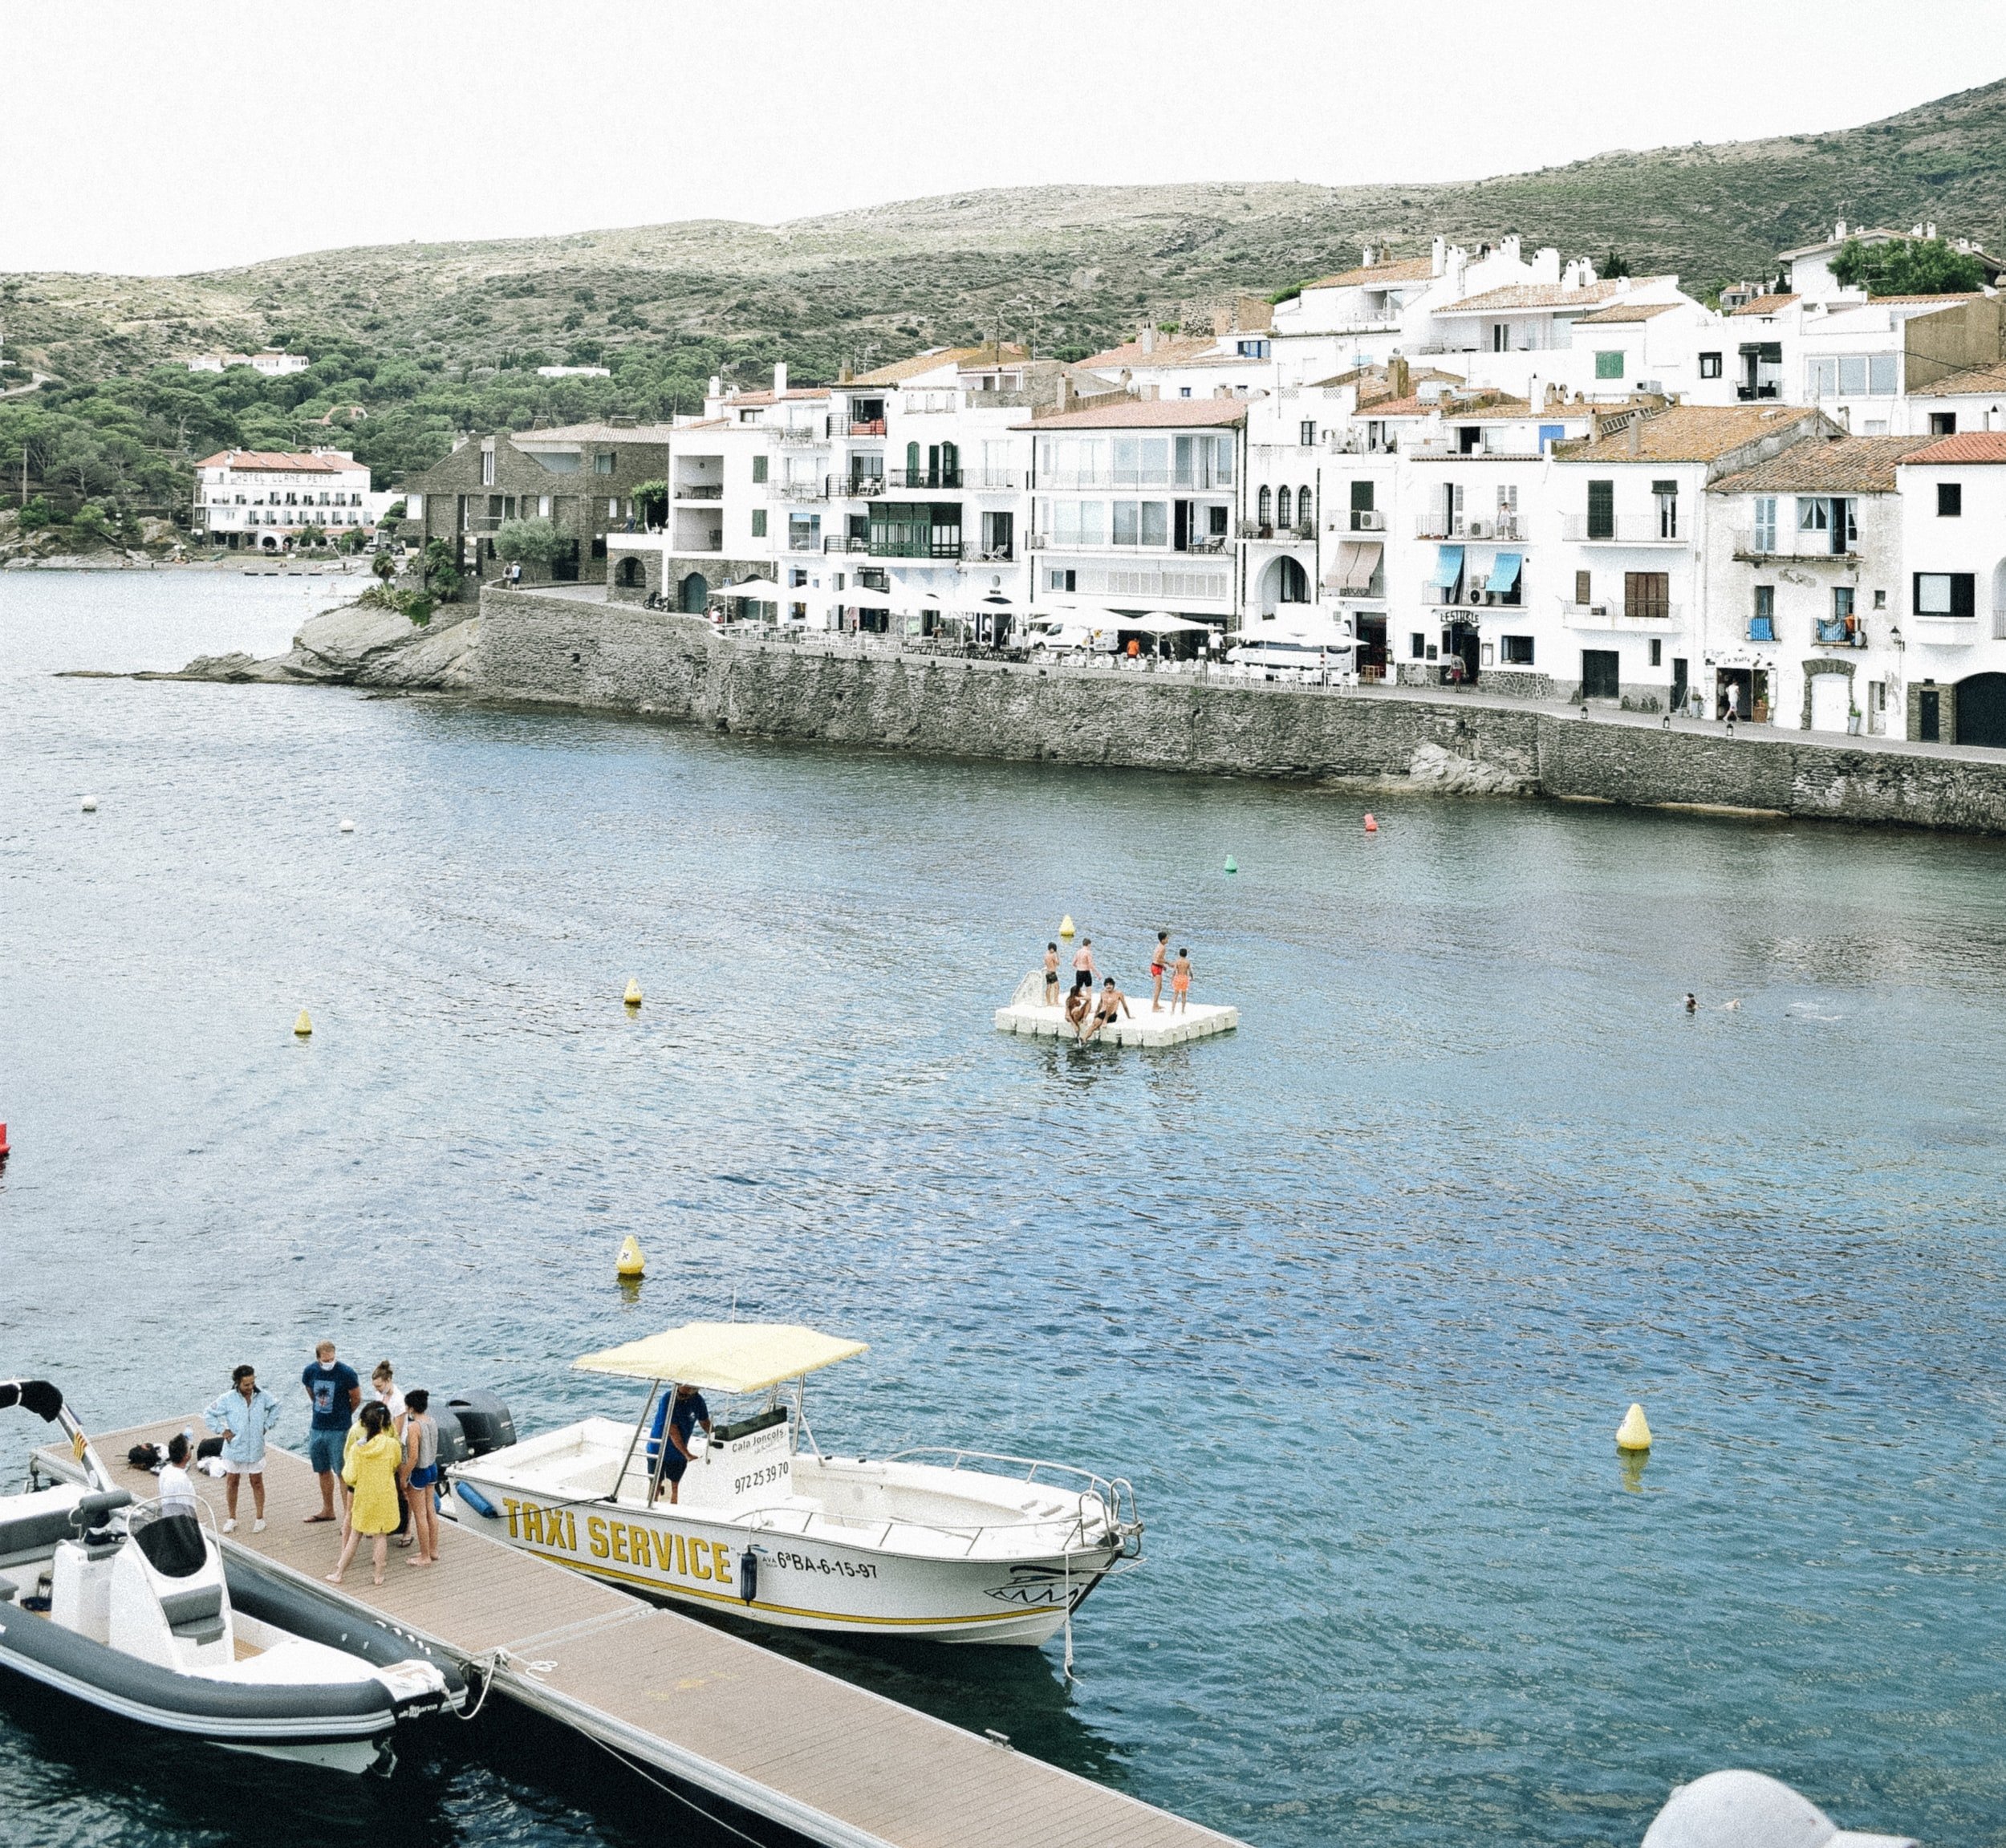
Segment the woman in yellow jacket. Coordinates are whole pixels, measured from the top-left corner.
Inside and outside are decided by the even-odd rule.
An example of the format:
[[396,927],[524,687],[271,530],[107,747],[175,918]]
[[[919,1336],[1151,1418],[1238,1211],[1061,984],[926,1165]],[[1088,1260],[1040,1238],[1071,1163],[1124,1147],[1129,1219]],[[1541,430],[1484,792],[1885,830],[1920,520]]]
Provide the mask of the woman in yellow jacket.
[[388,1535],[398,1526],[399,1478],[404,1448],[392,1430],[389,1411],[380,1400],[363,1405],[360,1415],[361,1437],[349,1451],[343,1464],[343,1480],[353,1491],[349,1528],[335,1571],[327,1575],[328,1582],[340,1584],[363,1535],[372,1537],[373,1583],[383,1585]]

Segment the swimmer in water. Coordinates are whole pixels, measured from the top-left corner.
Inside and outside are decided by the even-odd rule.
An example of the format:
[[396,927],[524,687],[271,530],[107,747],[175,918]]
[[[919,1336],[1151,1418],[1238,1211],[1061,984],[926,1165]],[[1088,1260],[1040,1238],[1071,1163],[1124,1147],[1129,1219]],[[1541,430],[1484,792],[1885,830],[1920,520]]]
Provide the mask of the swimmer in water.
[[1684,1009],[1689,1015],[1696,1013],[1697,1007],[1696,997],[1692,992],[1687,992],[1684,999]]

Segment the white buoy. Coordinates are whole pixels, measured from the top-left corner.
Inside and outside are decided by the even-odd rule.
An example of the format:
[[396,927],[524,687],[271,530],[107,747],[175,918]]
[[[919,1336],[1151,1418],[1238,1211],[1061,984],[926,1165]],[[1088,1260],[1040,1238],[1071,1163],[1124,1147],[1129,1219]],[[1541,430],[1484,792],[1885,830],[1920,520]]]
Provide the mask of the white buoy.
[[1645,1452],[1651,1448],[1652,1436],[1642,1405],[1633,1402],[1622,1422],[1616,1436],[1616,1443],[1619,1450],[1627,1452]]
[[83,798],[81,805],[83,813],[93,813],[96,811],[98,806],[97,798],[92,796],[87,796]]
[[339,824],[339,831],[347,835],[355,831],[355,823],[352,819],[343,818]]

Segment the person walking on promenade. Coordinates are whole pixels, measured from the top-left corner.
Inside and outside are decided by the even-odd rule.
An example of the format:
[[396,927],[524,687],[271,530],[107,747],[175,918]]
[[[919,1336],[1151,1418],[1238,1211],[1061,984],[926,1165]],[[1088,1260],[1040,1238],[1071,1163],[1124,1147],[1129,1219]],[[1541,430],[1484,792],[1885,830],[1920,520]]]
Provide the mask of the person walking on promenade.
[[1097,1038],[1102,1030],[1113,1026],[1117,1014],[1132,1018],[1125,996],[1119,988],[1115,977],[1111,974],[1107,977],[1091,1022],[1084,1037],[1089,1040]]
[[428,1413],[428,1391],[415,1388],[405,1399],[407,1414],[404,1433],[404,1483],[409,1525],[416,1544],[416,1554],[404,1563],[418,1567],[436,1563],[438,1555],[438,1530],[435,1489],[439,1479],[437,1426]]
[[1169,956],[1167,940],[1170,933],[1166,928],[1157,932],[1157,942],[1152,952],[1150,969],[1152,981],[1152,1012],[1163,1011],[1161,1000],[1163,983]]
[[266,1493],[263,1467],[266,1436],[279,1420],[280,1408],[278,1399],[258,1385],[254,1367],[246,1363],[233,1369],[231,1389],[221,1395],[206,1410],[203,1417],[209,1429],[224,1436],[221,1457],[225,1475],[227,1516],[221,1531],[231,1533],[237,1528],[240,1481],[247,1476],[251,1486],[254,1511],[254,1533],[265,1531]]
[[373,1584],[384,1584],[388,1536],[396,1529],[404,1448],[391,1432],[389,1413],[379,1401],[362,1407],[358,1436],[343,1470],[343,1478],[352,1492],[351,1517],[335,1572],[327,1575],[328,1582],[339,1585],[364,1535],[371,1536]]
[[1092,952],[1092,940],[1090,937],[1083,937],[1073,960],[1076,985],[1089,985],[1098,977]]
[[342,1468],[346,1440],[360,1399],[359,1379],[355,1370],[338,1360],[335,1342],[324,1339],[315,1348],[315,1359],[303,1370],[301,1379],[312,1407],[309,1440],[309,1464],[319,1479],[323,1502],[320,1512],[303,1517],[308,1524],[335,1520],[335,1495],[337,1472]]
[[1060,982],[1059,954],[1057,942],[1049,942],[1043,964],[1045,1005],[1054,1006],[1058,1005]]
[[1180,948],[1172,968],[1172,977],[1173,997],[1172,1012],[1188,1012],[1192,973],[1189,948],[1186,946]]

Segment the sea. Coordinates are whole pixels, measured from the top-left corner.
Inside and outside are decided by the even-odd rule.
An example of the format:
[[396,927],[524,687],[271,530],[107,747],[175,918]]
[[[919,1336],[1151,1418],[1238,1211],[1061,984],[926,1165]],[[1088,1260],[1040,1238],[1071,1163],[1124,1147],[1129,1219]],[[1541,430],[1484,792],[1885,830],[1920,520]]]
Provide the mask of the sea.
[[[0,1374],[53,1378],[98,1429],[197,1407],[246,1359],[282,1387],[323,1335],[411,1386],[494,1387],[526,1432],[615,1404],[578,1355],[691,1318],[799,1319],[871,1344],[810,1392],[823,1448],[876,1454],[932,1443],[1054,1458],[1129,1478],[1147,1525],[1144,1567],[1096,1593],[1063,1652],[768,1640],[834,1672],[1265,1848],[1635,1843],[1675,1785],[1731,1765],[1781,1777],[1850,1827],[1912,1833],[1935,1848],[2006,1842],[2006,1545],[2001,1540],[2006,843],[1959,837],[793,746],[644,721],[317,689],[58,677],[278,650],[339,581],[142,570],[0,575],[0,1111],[14,1150],[0,1178]],[[276,1813],[316,1846],[729,1841],[587,1743],[506,1710],[411,1739],[387,1781],[263,1766],[137,1732],[0,1679],[0,1838],[9,1846],[266,1844]],[[1156,929],[1191,951],[1196,997],[1239,1007],[1235,1034],[1152,1052],[1009,1038],[991,1020],[1069,915],[1143,1008]],[[1613,1441],[1633,1401],[1657,1439],[1641,1465]],[[14,1413],[0,1441],[10,1487],[39,1429]],[[648,1257],[638,1290],[614,1276],[628,1233]]]

